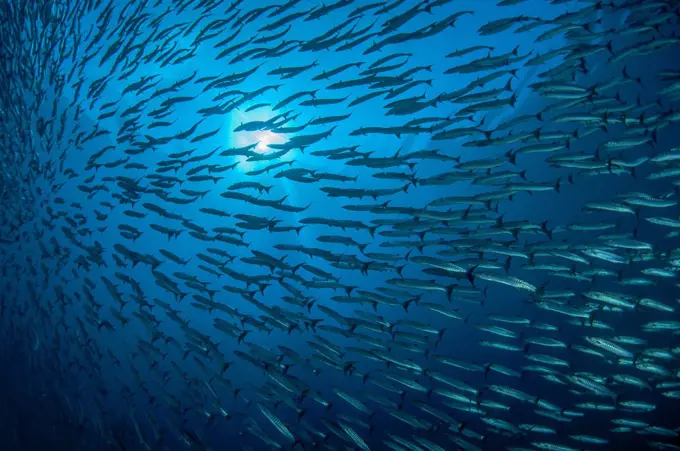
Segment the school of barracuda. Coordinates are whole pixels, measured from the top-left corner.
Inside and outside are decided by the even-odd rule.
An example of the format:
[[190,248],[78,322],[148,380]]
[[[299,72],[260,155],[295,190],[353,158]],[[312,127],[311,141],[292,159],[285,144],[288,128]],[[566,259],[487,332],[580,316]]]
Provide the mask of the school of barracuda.
[[[217,0],[87,0],[26,2],[14,0],[1,3],[1,98],[0,329],[2,368],[21,355],[32,367],[16,390],[57,404],[61,421],[91,434],[68,449],[155,450],[171,449],[490,450],[680,449],[680,417],[661,413],[680,409],[679,235],[680,122],[680,3],[676,0],[544,1],[540,6],[556,12],[535,17],[533,1],[470,2],[451,0],[224,2]],[[576,202],[578,222],[565,222],[559,208]],[[26,437],[16,433],[2,438],[20,449]],[[493,10],[498,19],[478,21],[483,10]],[[596,179],[603,189],[577,190]],[[257,119],[224,121],[229,114]],[[163,74],[184,67],[182,78]],[[626,187],[610,196],[607,185]],[[530,206],[516,215],[518,201]]]

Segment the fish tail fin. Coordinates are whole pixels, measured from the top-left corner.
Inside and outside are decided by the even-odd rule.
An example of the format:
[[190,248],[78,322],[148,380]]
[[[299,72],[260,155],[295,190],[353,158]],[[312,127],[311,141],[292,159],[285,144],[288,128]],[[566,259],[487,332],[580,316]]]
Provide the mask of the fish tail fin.
[[429,388],[426,393],[426,396],[429,401],[431,398],[431,396],[433,392],[433,388]]
[[458,284],[453,284],[446,287],[446,293],[447,299],[450,303],[452,300],[452,294],[457,285]]
[[475,277],[473,273],[478,266],[479,265],[474,265],[466,270],[466,277],[470,282],[472,286],[475,286]]
[[292,268],[292,273],[295,274],[296,274],[297,270],[304,265],[304,262],[296,265]]
[[435,347],[440,343],[443,337],[443,336],[447,329],[446,326],[438,331],[438,338],[435,344]]
[[612,56],[614,55],[613,46],[613,41],[611,40],[609,40],[605,45],[606,48]]

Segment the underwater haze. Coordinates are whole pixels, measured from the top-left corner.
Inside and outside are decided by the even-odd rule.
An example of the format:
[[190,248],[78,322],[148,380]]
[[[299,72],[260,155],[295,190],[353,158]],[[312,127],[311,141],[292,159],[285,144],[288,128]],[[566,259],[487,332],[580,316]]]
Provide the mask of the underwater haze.
[[680,450],[680,2],[676,0],[330,0],[323,2],[304,0],[5,0],[0,3],[0,434],[2,451],[347,450],[441,451],[446,450]]

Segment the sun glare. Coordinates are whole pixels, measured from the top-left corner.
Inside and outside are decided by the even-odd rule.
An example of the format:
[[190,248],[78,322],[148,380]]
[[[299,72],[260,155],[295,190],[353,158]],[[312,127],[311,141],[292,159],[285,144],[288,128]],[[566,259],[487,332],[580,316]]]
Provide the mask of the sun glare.
[[[230,147],[244,147],[256,144],[252,151],[262,154],[266,154],[277,150],[269,147],[269,145],[286,143],[289,139],[289,135],[276,133],[269,130],[258,130],[254,131],[245,131],[233,132],[229,144]],[[234,111],[231,115],[231,131],[243,124],[255,121],[267,121],[278,115],[270,109],[266,108],[261,108],[250,112],[244,111]],[[257,162],[247,161],[247,157],[238,157],[240,169],[247,172],[256,168],[258,164]],[[293,158],[290,154],[289,158]]]
[[250,132],[253,136],[253,141],[257,141],[258,143],[254,150],[260,153],[267,153],[273,150],[269,147],[269,144],[279,144],[283,143],[287,140],[284,135],[275,133],[268,130],[262,131]]

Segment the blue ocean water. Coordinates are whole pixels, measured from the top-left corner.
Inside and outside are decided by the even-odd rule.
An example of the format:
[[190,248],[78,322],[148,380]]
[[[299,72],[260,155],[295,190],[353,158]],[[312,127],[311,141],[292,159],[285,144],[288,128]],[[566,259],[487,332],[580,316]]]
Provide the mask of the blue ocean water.
[[[677,446],[677,402],[655,384],[678,382],[678,329],[651,334],[641,326],[652,321],[677,321],[676,240],[671,229],[645,219],[662,216],[677,221],[676,176],[648,180],[660,167],[673,169],[674,159],[649,162],[677,146],[675,93],[668,87],[677,82],[677,3],[524,1],[507,7],[488,1],[384,1],[395,8],[379,16],[369,9],[323,39],[366,28],[377,34],[351,49],[339,50],[348,39],[316,52],[303,46],[347,20],[351,11],[370,3],[339,0],[337,9],[316,20],[303,19],[330,4],[300,1],[279,16],[274,2],[55,2],[34,7],[5,4],[3,37],[13,37],[5,58],[2,137],[7,152],[2,164],[2,312],[0,318],[2,434],[9,450],[280,449],[295,447],[331,449],[641,449]],[[377,59],[402,54],[376,67],[405,64],[379,73],[391,77],[413,68],[417,86],[389,100],[381,96],[351,107],[350,102],[374,91],[404,85],[404,79],[332,89],[333,82],[357,80]],[[610,352],[600,357],[573,349],[589,337],[631,336],[646,340],[627,364]],[[575,325],[568,316],[536,305],[546,300],[584,312],[593,291],[611,293],[636,305],[617,309],[602,301]],[[364,127],[398,127],[426,116],[446,126],[412,133],[352,133]],[[383,169],[350,164],[322,151],[350,146],[388,165]],[[427,38],[384,44],[386,37],[417,31],[465,11],[450,26]],[[453,390],[472,401],[451,407],[437,372],[474,388],[474,394]],[[490,100],[456,102],[479,77],[504,70],[508,72],[468,92],[499,90]],[[413,96],[432,104],[409,114],[388,114],[387,103]],[[245,124],[281,116],[292,133],[277,133],[271,123],[254,131],[234,131]],[[587,373],[615,396],[594,394],[568,378]],[[550,156],[587,155],[590,166],[556,167]],[[509,96],[508,83],[515,102],[459,115],[463,108]],[[467,73],[443,73],[453,66],[477,63],[486,56],[505,56]],[[513,26],[485,37],[479,27],[507,16]],[[585,120],[557,121],[557,116],[575,110],[599,116],[595,126]],[[492,324],[516,331],[514,339],[500,338],[477,327]],[[652,391],[616,382],[618,373],[642,378]],[[512,170],[512,181],[483,185],[478,178]],[[463,266],[463,273],[429,266],[416,256]],[[530,393],[529,401],[497,394],[494,385]],[[268,31],[266,25],[291,13],[309,11],[285,25]],[[311,64],[315,65],[288,79],[268,72]],[[405,158],[408,153],[434,149],[449,159]],[[566,347],[526,345],[531,337],[552,337]],[[358,64],[325,81],[312,78],[344,64]],[[612,411],[578,409],[576,404],[590,401],[615,406]],[[282,43],[294,49],[282,55],[252,58]],[[328,288],[313,285],[316,269],[333,275]],[[377,32],[407,16],[413,7],[420,13],[387,34]],[[528,145],[556,143],[556,149],[513,154]],[[527,360],[533,353],[558,358],[569,366]],[[411,173],[411,180],[376,179],[379,172]],[[358,222],[344,227],[310,223],[309,218]],[[618,418],[643,422],[625,431],[612,431]],[[584,253],[595,248],[624,259],[619,263]],[[202,78],[240,74],[211,89]],[[623,406],[628,399],[652,404],[652,413]],[[437,131],[464,128],[459,138],[437,140]],[[539,65],[527,61],[557,49],[567,50]],[[446,412],[457,424],[424,412],[422,404]],[[488,369],[490,363],[522,372],[515,378]],[[469,371],[443,362],[444,356],[483,369]],[[493,315],[526,319],[524,324],[493,323]],[[667,374],[643,372],[640,361],[658,364]],[[275,104],[301,91],[315,91],[280,108]],[[624,53],[649,41],[661,43],[652,51]],[[576,231],[574,224],[612,224],[599,230]],[[554,428],[553,435],[519,428],[526,424]],[[602,445],[572,439],[573,434],[607,439]],[[621,207],[621,211],[590,211],[597,202]],[[353,245],[318,240],[320,236],[352,238]],[[474,46],[488,46],[457,58],[445,55]],[[239,182],[259,182],[262,188],[229,189]],[[308,169],[301,177],[276,175],[293,168]],[[314,119],[350,115],[325,125],[313,125]],[[482,345],[485,340],[520,348],[501,350]],[[645,307],[641,299],[654,299],[670,310]],[[283,423],[278,429],[258,406],[263,406]],[[616,149],[618,141],[632,136],[642,141]],[[292,212],[256,204],[275,200]],[[165,118],[162,103],[180,97]],[[337,99],[326,105],[304,105],[311,99]],[[348,210],[347,205],[374,205],[373,211]],[[645,193],[646,206],[623,201],[643,198],[630,193]],[[530,289],[507,286],[509,280],[530,283]],[[215,46],[237,30],[238,36],[217,50]],[[246,200],[222,196],[225,192],[249,194]],[[174,253],[187,263],[175,263],[160,251]],[[504,193],[489,201],[479,196],[491,191]],[[442,209],[432,201],[457,197]],[[219,60],[221,49],[243,43]],[[157,226],[177,231],[170,240]],[[539,24],[525,32],[514,31],[527,23]],[[162,206],[165,217],[144,204]],[[645,279],[638,285],[621,283],[632,278]],[[213,232],[218,227],[236,228],[236,232]],[[460,166],[478,160],[488,167]],[[238,147],[243,155],[221,155]],[[539,82],[556,83],[541,92]],[[221,260],[215,266],[198,255]],[[285,36],[257,42],[286,30]],[[200,112],[218,106],[218,115]],[[296,146],[305,136],[314,143]],[[438,306],[448,317],[425,306]]]

